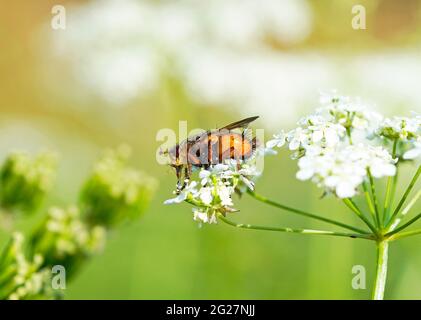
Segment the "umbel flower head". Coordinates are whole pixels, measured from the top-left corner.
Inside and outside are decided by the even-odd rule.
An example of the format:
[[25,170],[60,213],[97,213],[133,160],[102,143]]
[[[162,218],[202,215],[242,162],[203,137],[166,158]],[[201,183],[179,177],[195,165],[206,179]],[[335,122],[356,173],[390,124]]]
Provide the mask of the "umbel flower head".
[[127,146],[123,146],[115,150],[108,150],[103,157],[94,167],[92,174],[85,183],[81,193],[80,201],[83,214],[87,221],[91,225],[101,225],[108,228],[124,220],[136,218],[144,212],[157,185],[156,180],[141,172],[133,168],[128,167],[126,163],[130,155],[130,150]]
[[382,147],[376,147],[360,144],[347,146],[340,150],[327,150],[322,153],[308,153],[299,159],[298,163],[299,169],[296,176],[301,180],[306,180],[310,179],[320,187],[324,188],[327,192],[336,194],[340,198],[352,198],[356,193],[358,188],[364,181],[367,177],[369,172],[376,178],[380,178],[384,176],[393,176],[396,172],[394,161],[389,153]]
[[234,192],[241,195],[245,191],[254,189],[254,184],[253,180],[260,174],[257,169],[255,163],[256,155],[246,161],[239,161],[229,160],[222,164],[211,166],[207,169],[201,169],[198,174],[198,181],[189,181],[186,187],[180,193],[174,192],[177,196],[164,202],[167,204],[175,204],[185,202],[189,203],[193,205],[193,219],[201,224],[204,223],[217,223],[217,218],[218,214],[226,215],[228,213],[238,211],[234,208],[233,197]]
[[90,228],[81,220],[79,209],[74,206],[65,209],[54,207],[49,210],[48,215],[44,222],[31,238],[30,245],[31,253],[40,255],[44,257],[43,266],[50,266],[58,264],[65,266],[68,275],[72,275],[81,262],[92,255],[101,251],[105,243],[106,232],[104,227],[98,226]]
[[19,233],[15,233],[8,244],[0,255],[0,300],[9,299],[15,300],[30,299],[51,299],[55,295],[51,287],[51,275],[48,269],[41,269],[43,263],[43,259],[41,255],[35,255],[32,261],[28,260],[24,253],[24,239],[23,235]]
[[378,134],[386,138],[394,140],[395,139],[406,141],[410,141],[419,137],[420,131],[421,122],[421,118],[419,117],[408,118],[410,117],[396,117],[389,119],[385,119],[380,125],[378,129]]
[[402,160],[415,160],[421,158],[420,146],[421,136],[421,116],[415,115],[412,117],[395,117],[391,119],[386,119],[382,122],[377,131],[380,136],[390,144],[394,144],[398,155],[402,157]]
[[21,210],[27,212],[31,212],[38,208],[47,192],[52,188],[55,176],[57,158],[55,154],[48,152],[42,153],[33,158],[25,153],[17,152],[10,155],[6,160],[0,170],[0,206],[7,210]]
[[[322,95],[320,101],[321,105],[314,114],[303,118],[298,122],[298,127],[286,133],[282,132],[274,136],[274,139],[267,143],[267,148],[281,147],[286,144],[292,152],[292,157],[298,160],[298,167],[297,178],[301,180],[311,180],[326,192],[333,194],[340,198],[350,198],[357,194],[361,185],[370,178],[379,178],[396,175],[396,163],[405,159],[413,159],[420,156],[419,145],[421,130],[421,124],[420,117],[384,119],[380,114],[372,111],[359,100],[354,100],[334,94],[328,95]],[[394,144],[393,152],[389,152],[387,146]]]

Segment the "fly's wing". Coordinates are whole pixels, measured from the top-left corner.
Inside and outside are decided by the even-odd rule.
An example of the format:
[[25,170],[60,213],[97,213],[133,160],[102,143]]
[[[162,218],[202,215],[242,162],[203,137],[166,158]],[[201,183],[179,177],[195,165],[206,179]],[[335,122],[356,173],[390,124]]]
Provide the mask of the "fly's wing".
[[230,124],[224,127],[219,129],[220,130],[224,130],[222,129],[229,130],[233,130],[239,128],[244,128],[248,126],[248,124],[254,121],[260,117],[258,116],[253,116],[255,117],[251,117],[235,122]]

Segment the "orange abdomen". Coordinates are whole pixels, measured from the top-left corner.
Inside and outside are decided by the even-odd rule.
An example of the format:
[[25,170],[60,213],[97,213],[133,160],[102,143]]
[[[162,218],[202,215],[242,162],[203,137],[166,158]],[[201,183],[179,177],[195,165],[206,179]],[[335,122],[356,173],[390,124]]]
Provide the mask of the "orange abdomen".
[[240,134],[234,133],[227,133],[213,132],[205,136],[201,139],[190,146],[188,152],[188,162],[194,166],[202,166],[218,164],[222,163],[228,159],[242,160],[247,159],[252,155],[255,148],[254,142]]

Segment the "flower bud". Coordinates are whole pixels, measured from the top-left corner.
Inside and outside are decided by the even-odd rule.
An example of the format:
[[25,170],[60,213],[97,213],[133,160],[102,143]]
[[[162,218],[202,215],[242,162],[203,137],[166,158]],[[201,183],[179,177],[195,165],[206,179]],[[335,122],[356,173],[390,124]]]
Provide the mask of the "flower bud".
[[14,153],[7,158],[0,170],[0,206],[8,211],[15,210],[21,210],[27,212],[32,212],[38,208],[47,192],[51,189],[55,178],[56,160],[56,156],[51,153],[47,152],[40,154],[33,158],[24,153]]
[[144,212],[156,187],[156,181],[145,174],[127,166],[126,162],[130,153],[127,147],[122,147],[117,150],[109,150],[95,166],[91,175],[86,182],[82,190],[80,200],[84,216],[90,225],[101,225],[109,228],[117,224],[122,221],[137,218]]
[[54,297],[55,295],[51,287],[51,272],[47,269],[42,269],[43,259],[40,255],[35,255],[32,261],[27,260],[24,253],[24,239],[23,235],[19,233],[14,233],[9,243],[0,256],[0,300],[7,299],[17,300],[24,299],[49,299]]
[[73,206],[65,209],[54,207],[49,210],[47,218],[31,239],[31,253],[36,254],[41,254],[44,258],[43,266],[61,265],[65,267],[67,276],[71,276],[82,261],[101,250],[104,246],[106,233],[103,227],[98,227],[89,228],[80,218],[80,213],[78,208]]

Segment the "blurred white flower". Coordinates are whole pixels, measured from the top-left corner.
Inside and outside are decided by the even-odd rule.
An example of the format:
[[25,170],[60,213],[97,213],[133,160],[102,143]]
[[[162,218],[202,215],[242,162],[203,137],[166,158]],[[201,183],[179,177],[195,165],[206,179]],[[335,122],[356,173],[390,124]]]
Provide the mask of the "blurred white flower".
[[207,1],[206,8],[210,31],[211,35],[220,42],[230,46],[249,47],[257,43],[264,41],[264,37],[268,34],[280,42],[285,44],[296,43],[305,39],[310,33],[312,25],[312,16],[311,9],[306,1],[300,0],[285,0],[281,1],[273,0],[258,1],[252,0],[213,0]]
[[[66,33],[53,35],[54,52],[71,63],[76,77],[81,83],[113,105],[120,106],[138,95],[145,96],[158,88],[160,79],[164,71],[180,77],[192,97],[201,103],[210,104],[217,100],[219,104],[238,106],[246,102],[246,109],[260,105],[272,108],[286,102],[286,95],[291,89],[282,89],[284,84],[292,81],[292,73],[299,74],[297,67],[304,70],[313,69],[312,84],[321,82],[323,77],[311,61],[301,68],[302,61],[294,59],[289,55],[277,55],[267,40],[268,36],[279,43],[290,44],[302,41],[310,34],[312,27],[312,11],[306,0],[268,0],[261,2],[250,0],[212,0],[204,2],[191,0],[157,2],[126,0],[96,0],[72,9],[72,24],[66,29]],[[294,82],[298,84],[309,81],[297,76]]]
[[[113,106],[121,106],[136,97],[149,95],[159,88],[162,75],[170,74],[181,81],[188,95],[200,105],[229,106],[246,115],[258,109],[267,126],[274,128],[295,118],[301,107],[311,101],[315,88],[323,89],[347,82],[347,87],[356,92],[361,92],[382,103],[384,107],[421,105],[421,101],[417,84],[421,68],[420,58],[417,51],[383,52],[358,56],[329,54],[315,50],[297,53],[282,52],[273,45],[273,41],[287,46],[304,41],[312,31],[313,19],[311,6],[307,0],[216,0],[202,1],[188,0],[176,1],[94,0],[71,9],[73,23],[68,25],[65,33],[53,33],[53,52],[71,64],[71,69],[87,94],[98,94]],[[364,117],[354,116],[352,120],[355,129],[367,126]],[[339,67],[344,73],[338,73]],[[348,104],[340,98],[342,104]]]
[[375,53],[353,56],[353,58],[348,60],[345,66],[350,73],[352,81],[356,83],[353,91],[368,97],[380,105],[384,111],[391,110],[398,110],[401,112],[406,112],[410,111],[414,108],[418,108],[418,113],[421,105],[421,97],[418,84],[421,71],[421,59],[418,48],[410,49],[402,49],[398,49],[379,51]]

